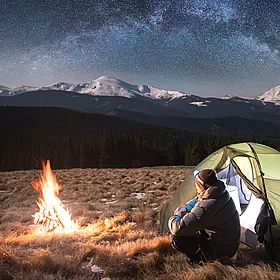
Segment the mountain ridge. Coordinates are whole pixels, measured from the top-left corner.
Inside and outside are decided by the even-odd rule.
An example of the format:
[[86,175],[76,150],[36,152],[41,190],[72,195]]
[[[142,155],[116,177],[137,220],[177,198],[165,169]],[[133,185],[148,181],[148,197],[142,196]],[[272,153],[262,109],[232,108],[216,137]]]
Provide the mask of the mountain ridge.
[[25,92],[43,90],[59,90],[68,91],[96,96],[121,96],[129,98],[140,98],[147,97],[151,99],[167,99],[171,100],[176,99],[183,99],[192,96],[204,99],[210,98],[225,99],[234,99],[238,98],[245,101],[248,100],[258,100],[264,102],[272,102],[280,106],[280,85],[273,88],[255,97],[243,97],[227,95],[220,97],[204,97],[176,90],[167,90],[147,85],[134,85],[113,77],[105,76],[101,76],[91,82],[75,84],[63,82],[59,82],[46,86],[41,87],[27,86],[26,85],[13,88],[9,88],[5,86],[0,85],[0,96],[11,96],[21,94]]
[[[225,98],[207,97],[201,97],[176,91],[166,91],[148,86],[142,86],[132,85],[117,79],[103,76],[90,83],[85,83],[76,85],[68,83],[56,83],[40,89],[26,86],[22,88],[17,88],[12,95],[6,94],[7,90],[4,86],[0,88],[4,93],[0,94],[0,106],[21,107],[48,107],[63,108],[86,113],[96,113],[124,118],[129,120],[140,121],[153,124],[196,131],[212,133],[218,135],[240,135],[244,136],[248,135],[263,136],[268,139],[277,138],[280,132],[280,106],[275,102],[271,102],[271,96],[277,99],[279,94],[277,89],[260,96],[259,98],[246,98],[234,96],[226,96]],[[30,89],[34,91],[26,91]]]
[[82,94],[87,94],[97,96],[121,96],[130,98],[135,97],[147,97],[152,99],[171,98],[176,98],[190,95],[180,91],[172,90],[166,90],[147,85],[133,85],[118,79],[107,76],[102,76],[90,82],[82,83],[76,85],[71,83],[60,82],[39,88],[33,87],[29,87],[30,89],[29,91],[28,86],[22,86],[14,88],[8,88],[3,85],[3,90],[0,86],[0,96],[11,96],[19,94],[30,91],[45,90],[62,90],[74,92]]

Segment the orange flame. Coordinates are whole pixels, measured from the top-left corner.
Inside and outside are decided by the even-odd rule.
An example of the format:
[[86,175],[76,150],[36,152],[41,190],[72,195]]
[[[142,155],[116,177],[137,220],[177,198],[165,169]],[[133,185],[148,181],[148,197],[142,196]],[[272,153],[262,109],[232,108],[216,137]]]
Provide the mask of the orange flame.
[[40,224],[46,227],[48,231],[74,231],[77,227],[76,223],[71,219],[71,215],[68,210],[62,203],[58,196],[60,190],[62,185],[57,183],[56,177],[52,171],[49,159],[46,163],[42,162],[43,171],[40,175],[40,180],[32,182],[32,185],[37,192],[39,193],[39,197],[37,203],[39,210],[33,215],[34,219],[34,224]]

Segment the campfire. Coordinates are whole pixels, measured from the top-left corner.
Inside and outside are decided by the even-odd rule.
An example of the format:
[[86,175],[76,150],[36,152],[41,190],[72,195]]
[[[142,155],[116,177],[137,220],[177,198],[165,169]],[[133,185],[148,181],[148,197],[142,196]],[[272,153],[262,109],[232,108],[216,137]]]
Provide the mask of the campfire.
[[62,203],[58,196],[60,190],[62,185],[57,183],[56,177],[52,171],[49,160],[46,162],[42,162],[43,171],[40,175],[40,180],[32,182],[32,185],[37,192],[39,193],[39,197],[37,203],[39,209],[33,216],[34,220],[34,224],[44,226],[49,232],[54,231],[73,231],[77,228],[77,224],[71,219],[71,215],[66,207]]

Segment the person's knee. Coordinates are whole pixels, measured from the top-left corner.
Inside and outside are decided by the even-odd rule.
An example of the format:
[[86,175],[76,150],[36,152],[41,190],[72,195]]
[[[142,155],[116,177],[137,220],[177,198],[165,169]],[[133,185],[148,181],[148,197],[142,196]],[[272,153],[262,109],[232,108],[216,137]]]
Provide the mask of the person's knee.
[[199,246],[199,245],[195,237],[191,236],[181,236],[171,235],[170,237],[171,243],[175,249],[176,249],[179,251],[188,255],[191,254],[191,255],[195,253],[198,250]]

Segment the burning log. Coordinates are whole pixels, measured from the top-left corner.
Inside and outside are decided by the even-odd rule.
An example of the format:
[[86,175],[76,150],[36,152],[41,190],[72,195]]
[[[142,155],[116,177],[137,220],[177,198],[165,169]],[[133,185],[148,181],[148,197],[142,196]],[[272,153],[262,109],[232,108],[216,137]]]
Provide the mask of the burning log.
[[76,230],[77,226],[73,220],[71,220],[71,215],[68,210],[62,203],[58,196],[61,185],[57,183],[56,177],[53,173],[50,166],[50,161],[45,162],[47,163],[42,162],[43,170],[40,176],[40,180],[38,181],[32,182],[32,185],[37,192],[39,193],[39,197],[37,203],[39,209],[33,216],[34,220],[34,224],[39,224],[46,227],[47,231],[53,231],[64,230],[71,231]]

